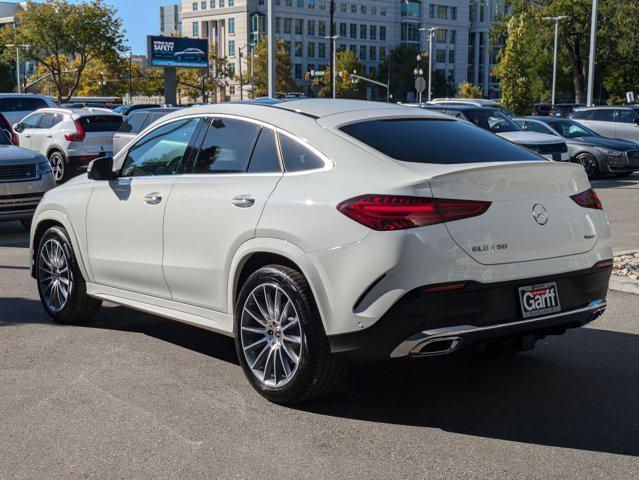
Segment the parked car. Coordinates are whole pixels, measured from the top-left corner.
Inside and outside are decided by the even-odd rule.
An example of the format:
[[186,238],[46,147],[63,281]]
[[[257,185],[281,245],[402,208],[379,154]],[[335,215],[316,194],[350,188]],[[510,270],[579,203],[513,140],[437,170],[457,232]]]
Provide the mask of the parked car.
[[106,103],[100,102],[77,102],[73,103],[69,103],[63,104],[62,103],[61,108],[70,109],[84,109],[86,108],[112,110]]
[[116,154],[141,132],[160,118],[179,109],[180,108],[154,108],[150,109],[144,109],[136,110],[129,114],[123,121],[113,139],[113,154]]
[[545,103],[535,103],[533,106],[532,116],[545,116],[549,115],[552,109],[553,108],[551,104]]
[[464,106],[473,106],[494,108],[509,116],[515,116],[515,114],[495,100],[489,99],[476,98],[472,99],[468,98],[437,98],[432,100],[428,104],[435,105]]
[[550,112],[550,116],[561,117],[567,117],[572,114],[575,108],[578,108],[586,106],[584,104],[576,103],[566,103],[564,104],[555,104],[552,108]]
[[174,53],[174,58],[179,62],[187,61],[191,61],[200,62],[206,59],[206,54],[201,50],[197,48],[188,48],[183,51],[177,52]]
[[121,105],[113,109],[114,112],[124,116],[125,117],[135,110],[145,109],[146,110],[154,108],[161,108],[163,105],[151,104],[134,104],[130,105]]
[[48,108],[36,111],[14,126],[14,130],[18,133],[20,145],[43,154],[49,159],[56,182],[63,182],[80,168],[85,168],[90,161],[101,156],[111,156],[113,147],[113,136],[119,128],[122,121],[122,116],[100,109],[74,109]]
[[516,123],[522,127],[524,131],[549,134],[559,137],[566,141],[571,159],[583,165],[589,178],[596,178],[602,174],[611,174],[621,177],[629,175],[639,170],[639,147],[637,143],[603,137],[584,126],[572,120],[552,117],[541,118],[535,117],[514,118]]
[[538,154],[550,160],[559,161],[569,161],[570,159],[567,146],[565,142],[552,135],[529,132],[524,132],[521,127],[514,122],[511,117],[494,108],[469,106],[443,106],[423,106],[422,108],[436,111],[468,121],[479,127],[489,131]]
[[14,145],[3,129],[0,133],[0,222],[19,220],[25,228],[29,228],[33,214],[44,193],[56,185],[47,158],[40,154]]
[[639,105],[631,105],[627,106],[614,106],[586,107],[575,109],[570,118],[582,124],[601,135],[611,138],[639,142]]
[[12,125],[17,123],[30,113],[42,108],[57,107],[58,105],[50,98],[44,95],[28,94],[0,93],[0,112],[7,120]]
[[11,141],[14,146],[19,146],[19,138],[17,134],[13,129],[13,127],[7,120],[4,115],[0,113],[0,129]]
[[[613,257],[608,220],[580,165],[548,161],[493,134],[462,121],[433,112],[388,104],[349,100],[309,99],[270,105],[226,103],[176,111],[161,119],[113,158],[95,159],[88,172],[49,192],[38,207],[31,237],[32,269],[45,312],[58,323],[79,324],[96,315],[104,299],[235,337],[239,361],[251,385],[269,400],[285,404],[306,401],[329,392],[342,378],[347,362],[441,355],[485,345],[527,350],[547,334],[557,334],[595,319],[604,311]],[[49,276],[53,263],[59,274]],[[54,262],[49,252],[59,252]]]

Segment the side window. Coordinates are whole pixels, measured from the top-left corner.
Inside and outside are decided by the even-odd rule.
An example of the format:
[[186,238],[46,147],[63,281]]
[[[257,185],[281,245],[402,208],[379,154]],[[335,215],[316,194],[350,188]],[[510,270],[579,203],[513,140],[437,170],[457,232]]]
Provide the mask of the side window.
[[43,114],[39,113],[37,113],[27,117],[21,121],[20,125],[22,129],[33,129],[37,128],[41,118],[42,118]]
[[274,131],[268,128],[262,128],[259,137],[252,154],[248,170],[249,173],[264,173],[281,172],[281,168],[275,137]]
[[286,135],[279,134],[279,137],[285,166],[287,171],[294,172],[318,169],[324,167],[324,162],[321,158],[299,142],[292,139]]
[[147,116],[147,112],[135,112],[126,117],[119,129],[119,133],[128,133],[137,134],[142,130],[142,126]]
[[614,117],[614,109],[596,109],[592,111],[592,115],[588,118],[596,121],[613,121]]
[[617,118],[617,122],[624,123],[635,123],[639,117],[639,115],[632,110],[617,110],[618,115]]
[[150,112],[146,117],[139,131],[138,132],[143,130],[159,119],[166,115],[167,114],[162,112],[158,113],[156,113]]
[[129,149],[121,170],[121,177],[159,175],[169,175],[176,172],[188,147],[191,138],[200,120],[196,118],[191,118],[172,122],[157,128],[141,138]]
[[202,143],[193,167],[190,172],[198,174],[209,173],[233,173],[246,172],[251,154],[260,130],[260,125],[240,120],[223,118],[216,118],[211,121]]
[[61,122],[62,116],[58,114],[48,113],[44,113],[39,124],[39,129],[49,129]]
[[544,125],[541,124],[533,121],[526,122],[527,127],[526,131],[546,134],[555,135],[557,135],[555,133]]
[[591,111],[585,110],[587,111],[573,111],[571,118],[576,119],[587,119],[589,118],[592,111]]

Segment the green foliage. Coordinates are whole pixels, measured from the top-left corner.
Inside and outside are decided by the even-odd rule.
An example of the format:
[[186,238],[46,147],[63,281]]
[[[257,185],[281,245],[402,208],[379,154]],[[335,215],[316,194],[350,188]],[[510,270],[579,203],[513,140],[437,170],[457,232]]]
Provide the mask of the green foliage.
[[[360,81],[352,84],[350,76],[338,75],[336,79],[336,98],[345,98],[364,99],[366,94],[366,86]],[[355,53],[349,50],[336,52],[336,71],[349,73],[357,72],[357,74],[363,76],[364,68],[362,64],[355,54]],[[324,76],[316,77],[313,82],[312,87],[317,90],[317,96],[330,98],[332,95],[330,84],[329,68],[326,68]]]
[[[68,101],[78,88],[85,69],[92,60],[99,59],[109,65],[117,63],[118,51],[124,50],[121,20],[116,17],[116,10],[99,0],[73,5],[66,0],[56,0],[43,3],[29,3],[29,8],[17,15],[18,28],[4,28],[0,30],[0,44],[17,44],[30,46],[23,53],[24,58],[34,60],[44,67],[51,75],[51,79],[57,92],[58,99],[62,102]],[[64,73],[65,68],[64,64],[69,62],[74,65],[74,72]],[[67,76],[71,79],[70,83],[66,83]]]
[[[291,75],[292,70],[291,55],[288,48],[288,44],[283,40],[277,38],[275,46],[276,74],[276,92],[291,92],[298,91],[299,87]],[[254,49],[255,58],[254,63],[255,72],[254,73],[255,97],[264,96],[268,95],[268,48],[266,36],[262,36]],[[247,65],[251,63],[251,54],[249,54],[247,60]]]
[[473,84],[469,82],[463,82],[458,85],[458,92],[457,97],[462,98],[483,98],[483,91],[481,87]]
[[[415,92],[415,77],[413,72],[417,65],[416,57],[420,52],[414,47],[400,44],[391,49],[385,62],[381,63],[379,67],[378,80],[385,83],[389,80],[389,62],[390,64],[390,91],[393,101],[405,101],[407,93],[410,91]],[[422,69],[427,69],[427,57],[421,60]]]

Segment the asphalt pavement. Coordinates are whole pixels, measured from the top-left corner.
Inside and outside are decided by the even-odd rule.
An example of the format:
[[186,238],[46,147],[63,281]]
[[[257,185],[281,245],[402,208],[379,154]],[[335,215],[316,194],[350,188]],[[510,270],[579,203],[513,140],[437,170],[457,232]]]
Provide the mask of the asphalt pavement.
[[[48,320],[40,306],[34,281],[28,275],[27,236],[17,223],[0,224],[0,450],[0,479],[151,478],[175,479],[228,478],[327,479],[338,478],[404,479],[409,478],[566,478],[639,479],[639,296],[610,291],[608,312],[589,326],[538,343],[534,351],[490,359],[466,355],[355,368],[349,379],[332,398],[296,408],[278,407],[260,398],[245,381],[230,338],[108,304],[88,327],[57,326]],[[594,182],[611,219],[617,249],[639,246],[636,205],[639,200],[639,174],[628,179]]]

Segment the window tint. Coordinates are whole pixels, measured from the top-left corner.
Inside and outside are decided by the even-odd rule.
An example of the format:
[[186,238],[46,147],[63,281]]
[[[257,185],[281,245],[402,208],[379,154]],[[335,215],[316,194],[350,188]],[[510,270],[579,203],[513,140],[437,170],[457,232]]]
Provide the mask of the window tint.
[[617,110],[618,115],[617,117],[617,121],[623,123],[635,123],[636,121],[639,117],[639,115],[632,110]]
[[156,112],[152,113],[148,113],[148,114],[143,123],[141,127],[140,131],[144,130],[146,128],[156,121],[165,116],[168,113],[162,112]]
[[223,118],[216,118],[211,121],[201,146],[191,173],[229,173],[246,172],[250,156],[260,130],[260,125],[239,120]]
[[200,120],[192,118],[172,122],[157,128],[144,136],[132,146],[128,152],[121,171],[121,176],[125,177],[132,176],[163,175],[168,175],[176,172],[181,162],[195,128]]
[[42,114],[38,113],[37,113],[27,117],[20,122],[20,125],[22,129],[32,129],[37,128],[38,125],[41,118],[42,118]]
[[543,161],[543,159],[497,136],[466,123],[452,120],[406,118],[404,119],[384,119],[360,122],[342,127],[342,131],[384,154],[398,160],[419,163],[450,164],[519,161]]
[[593,110],[592,109],[592,113],[588,118],[592,120],[601,121],[613,121],[614,113],[614,109],[597,109]]
[[122,123],[119,132],[124,133],[130,133],[137,134],[142,130],[142,126],[147,116],[147,112],[138,112],[130,114]]
[[571,115],[572,118],[577,119],[585,119],[589,118],[592,111],[584,110],[586,111],[581,110],[583,111],[574,111]]
[[51,128],[56,125],[62,121],[62,117],[60,114],[44,113],[42,118],[39,124],[39,128],[43,129],[47,129]]
[[32,111],[42,108],[47,108],[49,105],[43,100],[38,98],[18,97],[14,97],[12,98],[0,98],[0,111],[7,112]]
[[292,172],[302,171],[322,168],[325,165],[323,160],[318,156],[299,142],[296,141],[285,135],[279,135],[284,163],[287,171]]
[[538,133],[556,135],[554,132],[544,125],[533,121],[527,121],[529,122],[525,122],[525,126],[524,129],[525,131]]
[[260,173],[281,172],[281,168],[276,144],[274,131],[268,128],[262,128],[261,132],[252,154],[248,170],[249,173]]
[[549,122],[549,125],[560,133],[564,137],[569,138],[573,138],[593,136],[598,136],[598,134],[591,130],[575,122],[568,120],[558,120]]
[[466,112],[466,115],[469,120],[476,125],[486,130],[496,133],[519,131],[522,129],[509,117],[497,110],[483,109],[479,109],[477,110],[470,110]]
[[116,132],[119,130],[122,120],[120,116],[106,115],[98,115],[94,116],[89,116],[83,117],[78,120],[84,129],[86,133],[99,132]]

